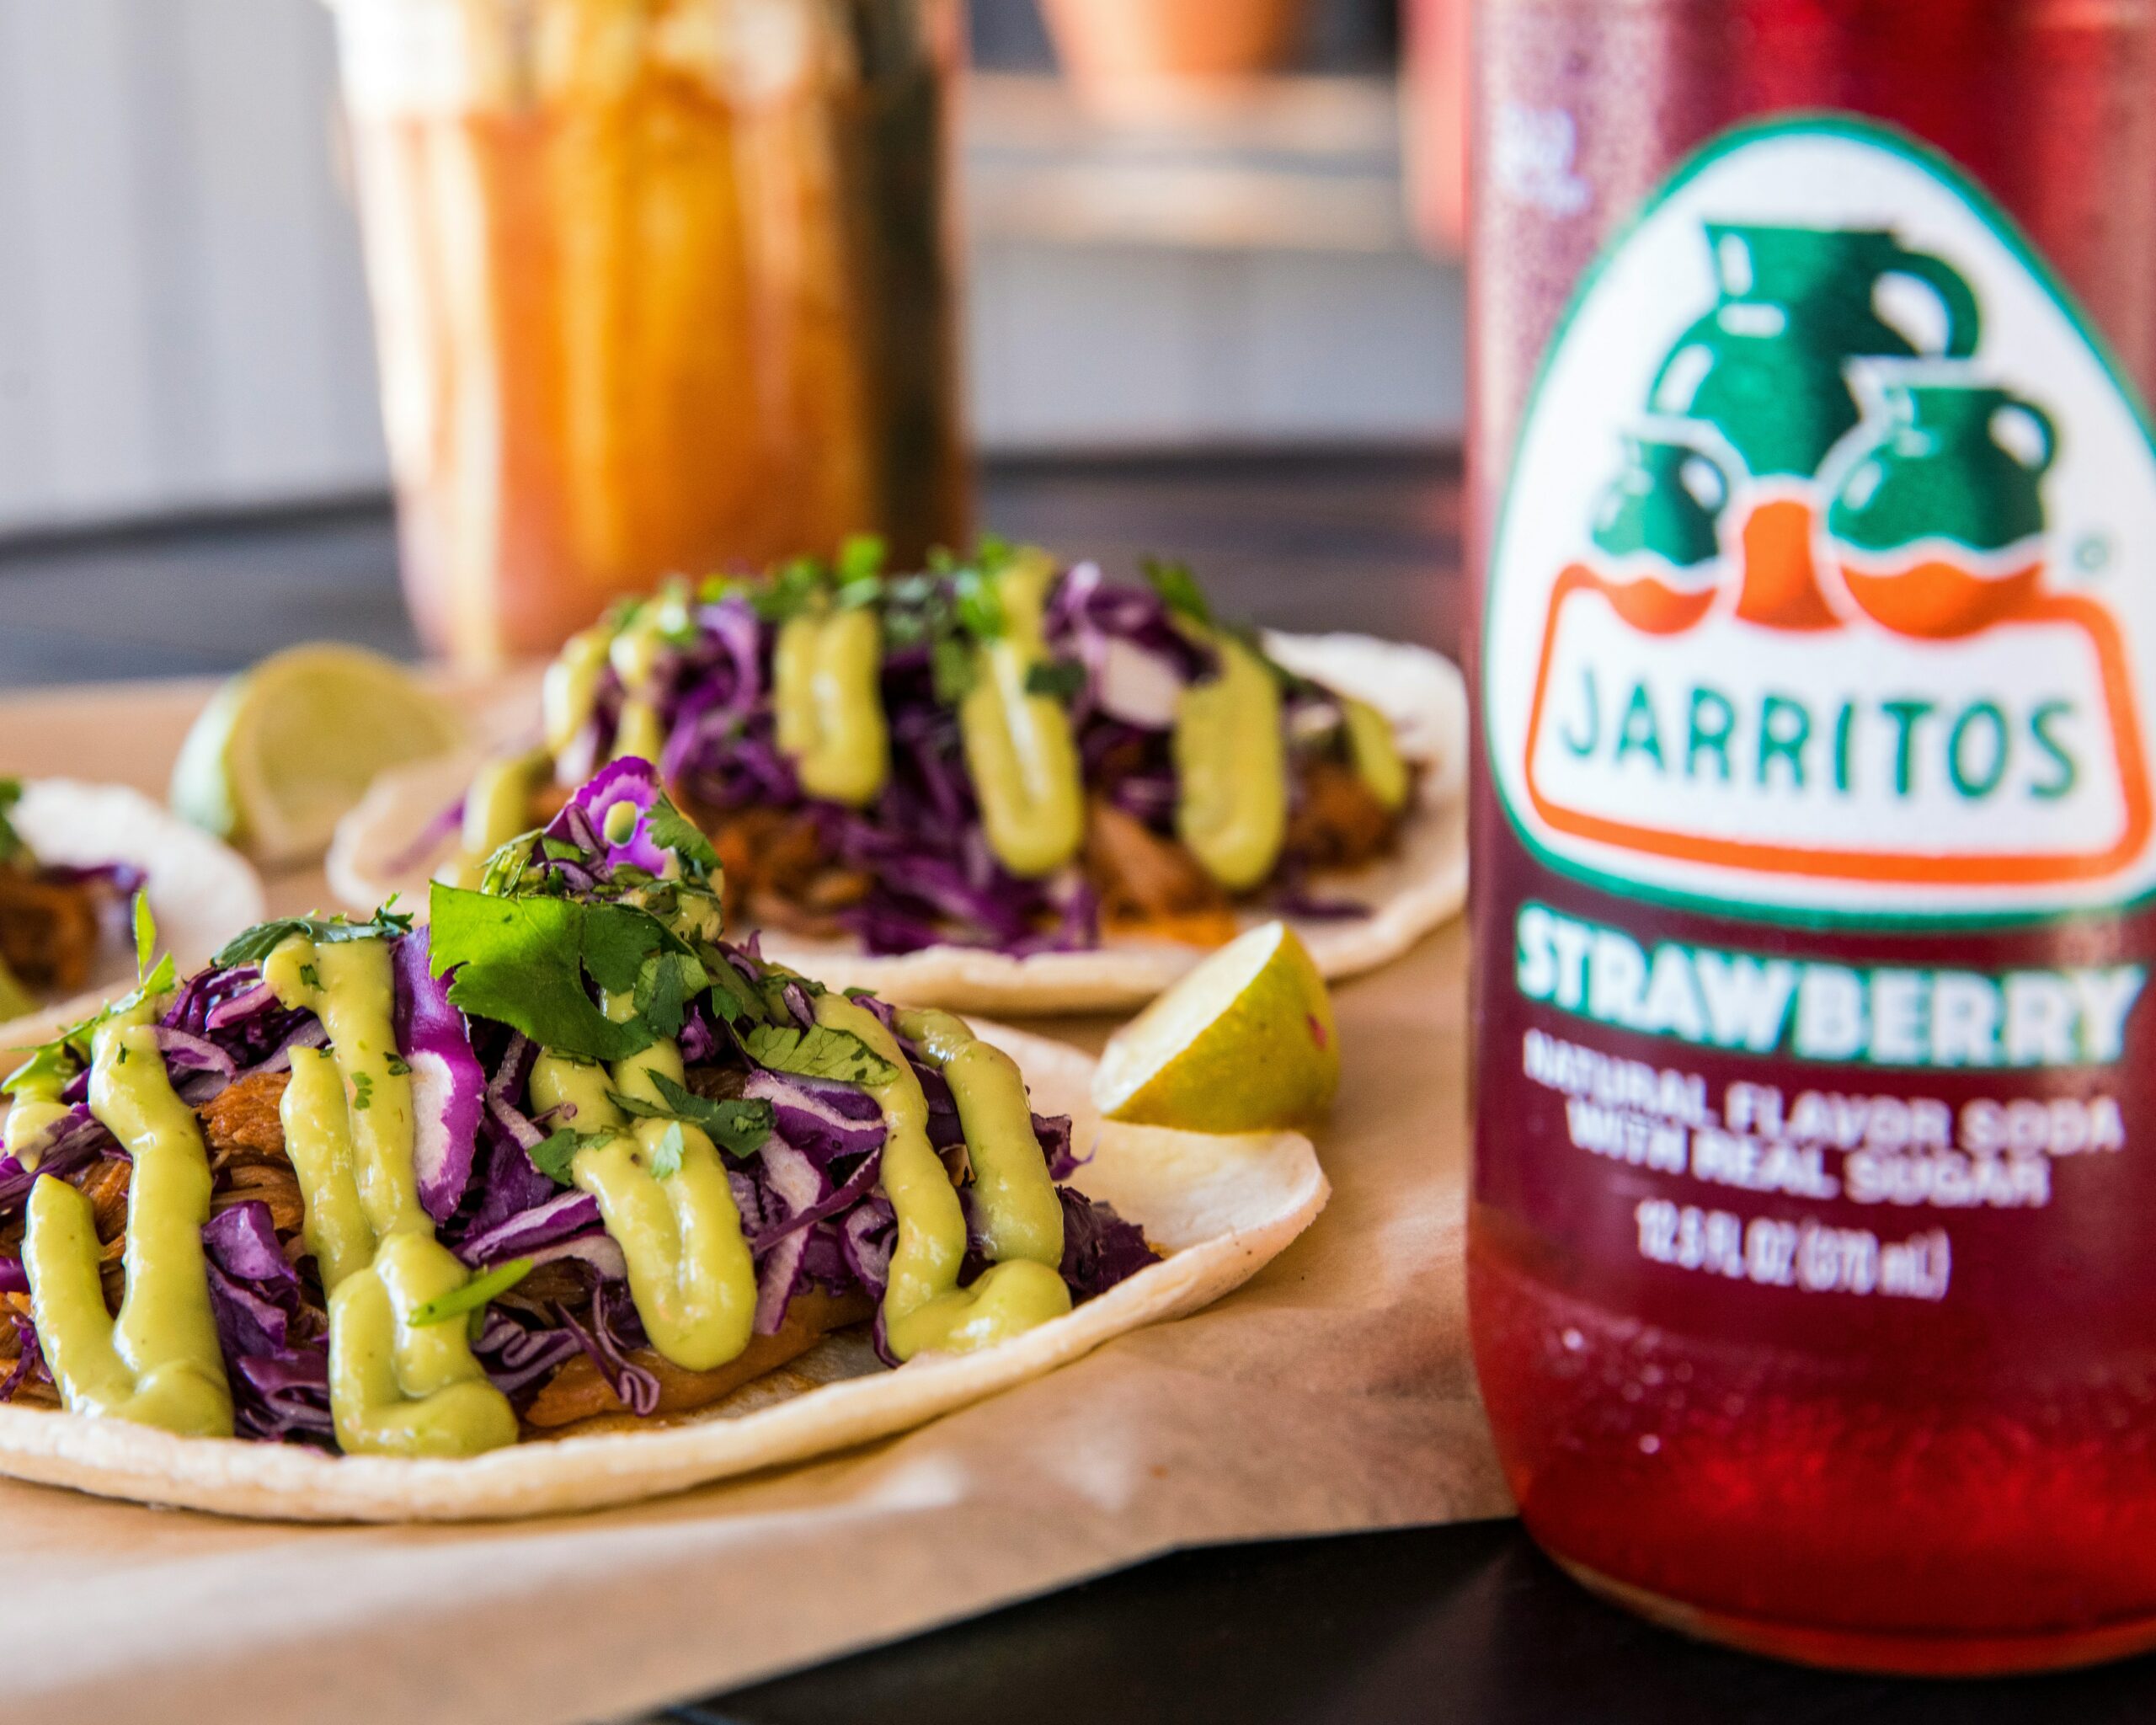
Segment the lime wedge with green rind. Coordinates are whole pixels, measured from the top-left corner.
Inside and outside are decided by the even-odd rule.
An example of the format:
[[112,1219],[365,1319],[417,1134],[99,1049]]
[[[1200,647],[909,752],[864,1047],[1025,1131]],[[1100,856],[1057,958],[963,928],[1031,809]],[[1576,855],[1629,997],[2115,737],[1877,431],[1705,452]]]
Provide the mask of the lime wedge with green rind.
[[321,853],[339,822],[378,773],[392,766],[447,752],[464,741],[464,727],[453,710],[393,662],[356,647],[312,643],[274,654],[226,682],[200,715],[183,744],[169,788],[172,807],[185,819],[270,863],[297,862]]
[[1301,940],[1285,924],[1275,921],[1250,931],[1207,958],[1110,1039],[1094,1075],[1092,1099],[1105,1119],[1217,1134],[1281,1130],[1306,1124],[1328,1108],[1338,1087],[1341,1060],[1331,1006],[1322,976]]

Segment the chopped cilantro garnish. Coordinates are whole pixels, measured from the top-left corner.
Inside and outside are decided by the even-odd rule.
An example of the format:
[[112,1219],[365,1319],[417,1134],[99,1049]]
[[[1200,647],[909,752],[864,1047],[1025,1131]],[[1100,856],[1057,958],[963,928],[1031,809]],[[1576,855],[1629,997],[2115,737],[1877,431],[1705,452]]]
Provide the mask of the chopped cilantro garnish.
[[1028,667],[1025,685],[1027,694],[1045,696],[1068,703],[1086,686],[1086,673],[1084,665],[1074,660],[1039,660]]
[[867,1086],[884,1084],[897,1076],[894,1066],[852,1033],[823,1025],[804,1029],[763,1024],[749,1030],[742,1039],[742,1045],[752,1060],[770,1070]]
[[28,1051],[29,1056],[0,1081],[0,1094],[13,1094],[26,1088],[34,1094],[50,1088],[54,1093],[91,1060],[92,1039],[97,1029],[112,1017],[132,1010],[144,1001],[171,991],[176,985],[176,969],[170,953],[163,955],[136,989]]
[[592,1000],[586,980],[612,994],[632,994],[648,959],[663,953],[686,954],[686,945],[655,917],[631,906],[539,896],[504,898],[436,884],[431,894],[430,965],[438,976],[454,971],[450,1001],[468,1012],[512,1026],[545,1047],[595,1060],[616,1060],[648,1048],[659,1033],[641,1013],[624,1021],[611,1019]]
[[669,1178],[680,1171],[686,1150],[686,1140],[681,1124],[677,1120],[670,1123],[658,1143],[649,1152],[647,1162],[648,1170],[655,1178]]
[[758,1150],[774,1128],[776,1114],[770,1103],[750,1099],[715,1099],[701,1097],[659,1072],[648,1075],[663,1101],[658,1104],[617,1092],[610,1093],[611,1101],[626,1114],[639,1118],[670,1119],[701,1128],[727,1153],[740,1159]]
[[646,831],[654,844],[676,855],[680,859],[686,876],[700,882],[720,873],[720,861],[708,839],[695,825],[676,809],[670,799],[661,794],[645,815]]
[[413,916],[385,905],[367,921],[354,921],[340,916],[284,917],[259,924],[236,937],[215,955],[211,963],[219,969],[261,962],[287,937],[302,934],[316,944],[330,944],[373,937],[394,938],[411,931]]
[[844,609],[876,603],[882,596],[883,571],[889,549],[883,538],[873,534],[856,534],[842,542],[835,563],[836,603]]
[[392,1054],[386,1060],[386,1069],[391,1076],[408,1076],[412,1071],[410,1065],[400,1057]]
[[1183,562],[1149,558],[1142,559],[1140,568],[1146,579],[1169,610],[1197,623],[1209,627],[1214,621],[1210,606],[1188,565]]
[[35,862],[27,845],[11,822],[9,814],[23,795],[23,786],[19,777],[0,777],[0,862]]
[[956,705],[972,689],[974,673],[971,648],[957,634],[938,635],[931,644],[931,665],[933,690],[937,701],[946,705]]
[[135,897],[133,910],[133,931],[136,952],[138,980],[147,975],[155,948],[157,935],[156,922],[145,891],[138,891]]
[[610,1135],[605,1132],[579,1132],[569,1127],[558,1127],[526,1153],[535,1168],[558,1184],[566,1186],[573,1183],[571,1169],[577,1151]]
[[411,1327],[431,1327],[478,1311],[522,1280],[535,1268],[532,1258],[526,1257],[511,1259],[472,1276],[464,1284],[414,1307],[407,1321]]
[[373,1081],[371,1075],[359,1071],[352,1076],[353,1094],[353,1106],[355,1111],[366,1111],[371,1105]]
[[642,961],[634,983],[633,999],[638,1016],[656,1037],[670,1038],[679,1033],[686,1017],[688,1006],[707,985],[708,975],[705,966],[693,955],[679,953],[659,953]]
[[771,1015],[764,1001],[732,964],[722,959],[707,968],[714,1008],[730,1023],[763,1022]]

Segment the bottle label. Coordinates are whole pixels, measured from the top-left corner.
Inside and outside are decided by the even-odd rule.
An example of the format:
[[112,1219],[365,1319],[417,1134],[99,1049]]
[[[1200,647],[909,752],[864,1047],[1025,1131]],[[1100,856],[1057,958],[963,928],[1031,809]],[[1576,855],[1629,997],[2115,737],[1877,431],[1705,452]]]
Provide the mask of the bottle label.
[[[1484,734],[1496,787],[1516,830],[1552,868],[1625,895],[1780,921],[1922,927],[2028,921],[2137,903],[2156,890],[2150,775],[2142,725],[2156,699],[2156,447],[2132,389],[2047,266],[1982,190],[1926,145],[1869,121],[1817,116],[1733,130],[1684,164],[1586,275],[1530,393],[1492,551],[1485,617]],[[1689,981],[1668,985],[1668,1018],[1630,1027],[1756,1052],[1768,1017],[1784,1050],[1802,1025],[1838,1049],[1833,990],[1875,986],[1748,952],[1685,953]],[[2009,1024],[2051,1065],[2070,1028],[2078,1060],[2116,1055],[2102,1001],[2072,1018],[2005,998],[2013,978],[1991,977],[1977,1044],[2009,1062]],[[1604,953],[1631,980],[1607,999],[1644,1004],[1660,953]],[[1775,995],[1737,1003],[1718,1028],[1701,968]],[[1817,1056],[1907,1062],[1870,1047]]]

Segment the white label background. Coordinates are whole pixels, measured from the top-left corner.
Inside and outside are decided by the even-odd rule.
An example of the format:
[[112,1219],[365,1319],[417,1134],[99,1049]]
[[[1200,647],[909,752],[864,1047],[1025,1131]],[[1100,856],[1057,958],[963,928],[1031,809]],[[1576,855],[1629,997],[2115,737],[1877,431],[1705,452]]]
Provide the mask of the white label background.
[[[2059,886],[1854,884],[1658,857],[1550,830],[1529,804],[1523,774],[1534,680],[1553,581],[1566,566],[1593,557],[1587,528],[1595,498],[1620,467],[1622,432],[1641,423],[1655,369],[1717,296],[1703,224],[1712,222],[1893,229],[1907,249],[1942,256],[1972,284],[1983,314],[1975,373],[2036,401],[2058,425],[2058,457],[2043,481],[2050,534],[2047,587],[2100,596],[2120,622],[2143,724],[2156,706],[2156,459],[2132,406],[2074,321],[1957,187],[1884,143],[1824,129],[1775,132],[1727,147],[1620,240],[1558,339],[1525,425],[1492,561],[1486,605],[1485,720],[1492,767],[1507,809],[1533,843],[1561,863],[1669,893],[1804,911],[1915,917],[2041,911],[2120,903],[2156,887],[2156,847],[2108,877]],[[1858,617],[1847,630],[1813,638],[1812,650],[1839,654],[1843,666],[1876,665],[1873,693],[1910,693],[1907,671],[1952,646],[1905,642]],[[2026,804],[1999,841],[1999,849],[2063,847],[2025,830],[2046,811]],[[2019,682],[2028,690],[2087,676],[2082,653]],[[1913,813],[1906,832],[1883,838],[1896,849],[1924,852],[1932,813]],[[1726,641],[1702,668],[1733,696],[1741,686]],[[1822,473],[1821,497],[1831,494],[1835,469],[1873,430],[1867,424],[1848,439]],[[2073,549],[2092,541],[2107,547],[2108,561],[2092,574],[2076,569]],[[1657,827],[1656,801],[1643,778],[1636,814]],[[1742,494],[1724,522],[1741,518]]]

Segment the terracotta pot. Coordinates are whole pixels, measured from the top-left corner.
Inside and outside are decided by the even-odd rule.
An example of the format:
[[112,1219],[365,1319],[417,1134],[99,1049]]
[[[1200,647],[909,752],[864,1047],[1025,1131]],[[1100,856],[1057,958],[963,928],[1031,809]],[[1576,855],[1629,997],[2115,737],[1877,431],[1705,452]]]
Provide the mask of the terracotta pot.
[[1065,70],[1075,83],[1091,87],[1241,78],[1277,70],[1292,59],[1301,41],[1309,0],[1042,0],[1042,9]]

